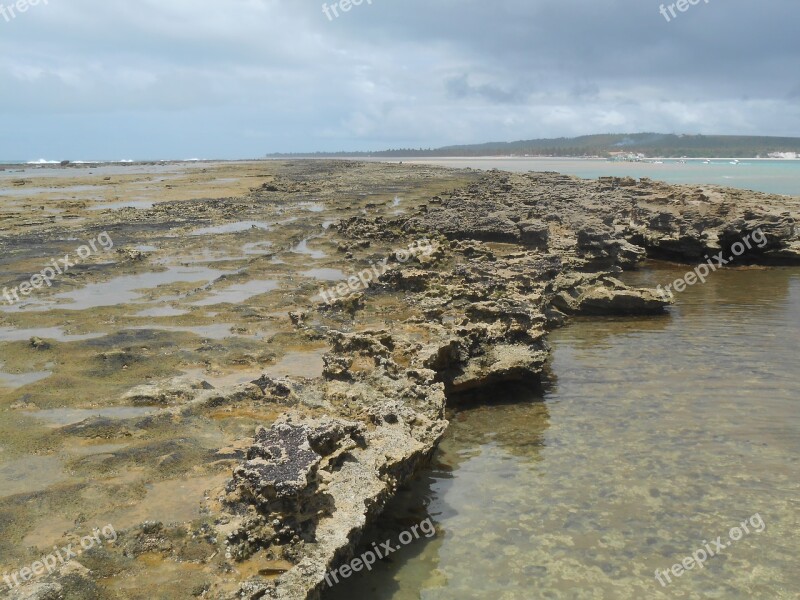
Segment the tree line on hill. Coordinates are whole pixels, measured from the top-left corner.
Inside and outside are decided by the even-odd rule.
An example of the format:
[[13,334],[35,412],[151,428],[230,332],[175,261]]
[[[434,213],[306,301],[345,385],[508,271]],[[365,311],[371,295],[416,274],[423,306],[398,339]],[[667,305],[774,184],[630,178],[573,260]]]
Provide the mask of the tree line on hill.
[[284,154],[271,154],[267,157],[375,157],[380,158],[513,156],[611,157],[618,153],[639,153],[652,157],[679,158],[743,158],[768,157],[769,153],[784,152],[800,152],[800,138],[755,136],[684,135],[650,133],[631,134],[605,134],[566,138],[539,139],[450,146],[438,148],[402,148],[371,152],[327,152]]

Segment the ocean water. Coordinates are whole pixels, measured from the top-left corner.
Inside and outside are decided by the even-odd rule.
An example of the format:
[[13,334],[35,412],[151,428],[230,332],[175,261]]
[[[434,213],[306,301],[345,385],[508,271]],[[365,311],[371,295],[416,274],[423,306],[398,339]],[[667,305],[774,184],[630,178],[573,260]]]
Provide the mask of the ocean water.
[[[727,270],[683,293],[667,317],[577,320],[553,335],[552,373],[541,391],[506,394],[494,389],[481,404],[452,413],[451,426],[430,468],[400,494],[368,535],[369,540],[395,542],[415,524],[430,517],[438,529],[435,538],[420,538],[377,564],[372,573],[361,572],[327,592],[325,600],[368,598],[373,600],[692,599],[797,599],[800,595],[800,536],[800,383],[797,341],[800,336],[800,268]],[[656,268],[626,275],[630,283],[653,286],[678,277],[687,267],[660,263]],[[716,555],[662,585],[655,576],[708,545]]]
[[[501,157],[471,158],[415,158],[391,160],[370,159],[381,162],[400,162],[418,164],[431,164],[455,168],[498,169],[514,172],[553,171],[589,179],[605,176],[629,176],[637,178],[646,177],[671,183],[702,184],[713,184],[777,194],[800,197],[800,160],[752,160],[744,159],[734,166],[730,160],[716,159],[707,164],[700,160],[688,160],[684,163],[667,159],[661,165],[650,162],[633,163],[609,161],[602,159]],[[64,170],[56,167],[51,163],[16,163],[12,162],[0,163],[12,166],[5,171],[0,171],[0,183],[5,179],[16,179],[22,176],[37,177],[64,177]],[[174,169],[174,165],[128,165],[127,161],[101,163],[92,170],[97,175],[112,175],[136,173],[148,173]],[[186,160],[182,164],[193,165],[196,160]]]
[[716,159],[707,164],[700,160],[689,160],[684,163],[673,160],[664,160],[662,165],[649,162],[632,163],[626,162],[613,162],[600,159],[538,158],[458,158],[404,159],[403,162],[418,164],[431,164],[455,168],[496,169],[517,172],[540,171],[554,171],[589,179],[605,176],[631,177],[640,178],[645,177],[670,183],[693,184],[712,184],[791,196],[800,196],[800,160],[743,160],[735,165],[729,160]]

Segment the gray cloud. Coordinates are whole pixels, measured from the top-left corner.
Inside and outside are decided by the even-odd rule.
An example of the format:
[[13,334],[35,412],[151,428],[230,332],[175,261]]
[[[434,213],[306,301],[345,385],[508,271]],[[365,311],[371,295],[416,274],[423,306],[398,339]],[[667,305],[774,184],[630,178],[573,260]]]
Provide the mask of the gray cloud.
[[445,86],[449,97],[455,99],[480,98],[492,102],[500,104],[513,103],[519,103],[525,100],[528,95],[520,90],[507,90],[500,87],[487,83],[476,85],[470,84],[468,74],[452,77],[445,82]]

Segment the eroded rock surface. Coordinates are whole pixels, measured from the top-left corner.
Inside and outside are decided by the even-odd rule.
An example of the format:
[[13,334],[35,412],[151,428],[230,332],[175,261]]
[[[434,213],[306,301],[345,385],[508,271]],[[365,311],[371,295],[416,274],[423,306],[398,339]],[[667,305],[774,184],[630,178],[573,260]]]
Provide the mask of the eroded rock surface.
[[[155,238],[179,257],[197,230],[218,227],[226,239],[220,259],[198,241],[206,266],[225,265],[207,284],[190,279],[170,290],[174,312],[196,316],[219,287],[238,293],[263,284],[265,292],[214,305],[210,318],[228,321],[227,331],[187,324],[171,328],[198,332],[172,354],[173,342],[138,326],[132,305],[98,310],[92,318],[119,327],[100,340],[81,342],[80,365],[100,381],[97,399],[150,411],[144,416],[92,415],[56,428],[48,444],[125,442],[129,447],[111,449],[86,463],[77,459],[70,467],[89,481],[79,488],[87,497],[137,493],[116,480],[105,489],[94,477],[147,471],[151,487],[166,478],[193,473],[204,482],[200,514],[180,521],[156,520],[120,529],[118,541],[83,556],[80,565],[15,592],[39,599],[90,589],[97,599],[117,597],[96,582],[102,577],[119,587],[147,561],[159,556],[162,581],[191,582],[191,595],[220,600],[273,598],[300,600],[320,598],[325,573],[351,557],[367,524],[378,516],[395,491],[427,462],[447,429],[446,405],[457,403],[462,394],[505,383],[537,382],[547,368],[548,332],[575,316],[663,314],[669,303],[653,290],[628,288],[617,276],[652,256],[703,262],[705,254],[729,253],[735,243],[759,230],[765,235],[738,259],[741,263],[800,263],[797,200],[707,186],[672,186],[646,180],[606,178],[593,182],[551,173],[515,174],[333,161],[292,161],[265,165],[263,178],[246,196],[166,203],[116,218],[101,212],[93,229],[107,228],[129,249]],[[88,267],[74,278],[117,275],[139,275],[150,263],[149,251],[123,251],[118,264]],[[12,242],[24,245],[40,238],[54,245],[66,233],[58,227],[25,222]],[[299,368],[291,353],[311,346],[322,355],[318,370],[304,375],[279,375],[275,370]],[[41,389],[8,400],[15,410],[35,410],[34,402],[63,406]],[[28,336],[21,344],[35,357],[59,351],[55,342],[31,343]],[[63,510],[74,520],[105,513],[88,505]],[[344,283],[344,290],[323,303],[317,291]],[[266,285],[280,272],[282,287],[273,294]],[[269,243],[251,237],[261,228],[271,231]],[[31,506],[30,494],[5,512]],[[320,267],[301,277],[308,260]],[[399,211],[391,199],[407,194]],[[264,324],[283,328],[266,334]]]

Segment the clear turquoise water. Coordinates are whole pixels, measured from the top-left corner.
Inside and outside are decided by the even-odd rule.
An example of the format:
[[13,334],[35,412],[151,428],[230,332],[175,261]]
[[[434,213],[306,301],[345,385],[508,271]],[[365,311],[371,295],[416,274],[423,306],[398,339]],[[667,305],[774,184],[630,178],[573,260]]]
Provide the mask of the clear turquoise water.
[[666,159],[663,164],[616,162],[604,160],[532,158],[443,158],[439,159],[408,159],[403,162],[423,164],[432,164],[456,168],[497,169],[515,172],[542,171],[554,171],[589,179],[605,176],[629,176],[637,178],[646,177],[671,183],[712,184],[792,196],[800,196],[800,160],[743,160],[737,165],[733,165],[727,160],[715,160],[707,165],[700,161],[688,161],[684,164]]
[[[800,269],[745,269],[720,272],[705,285],[686,290],[669,316],[646,319],[579,320],[553,335],[552,376],[542,392],[505,396],[497,389],[485,397],[486,405],[457,411],[432,467],[399,496],[369,536],[375,540],[398,540],[399,534],[430,515],[438,528],[437,537],[412,543],[368,574],[355,576],[325,596],[325,600],[364,598],[386,600],[673,599],[797,599],[800,595],[800,396],[800,359],[797,352],[800,329]],[[654,578],[655,569],[667,569],[718,536],[728,539],[730,529],[758,512],[767,526],[761,534],[753,532],[664,588]],[[627,275],[631,282],[651,286],[673,279],[687,267],[660,264],[657,269]]]

